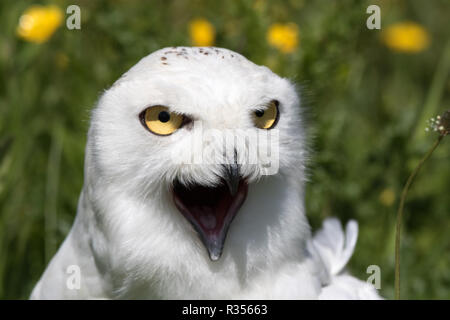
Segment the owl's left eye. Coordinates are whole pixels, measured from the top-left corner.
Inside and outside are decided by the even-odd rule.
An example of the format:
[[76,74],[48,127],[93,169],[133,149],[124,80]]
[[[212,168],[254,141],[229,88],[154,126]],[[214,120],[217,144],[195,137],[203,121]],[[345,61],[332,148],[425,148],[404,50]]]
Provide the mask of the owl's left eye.
[[260,128],[261,129],[271,129],[275,127],[278,121],[279,117],[279,112],[278,107],[279,103],[277,100],[273,100],[267,105],[267,109],[254,111],[253,116],[253,121],[256,127]]
[[167,107],[158,105],[150,107],[145,110],[140,114],[140,118],[143,125],[150,131],[155,134],[164,136],[169,135],[173,133],[183,125],[185,118],[183,115],[176,113],[170,111]]

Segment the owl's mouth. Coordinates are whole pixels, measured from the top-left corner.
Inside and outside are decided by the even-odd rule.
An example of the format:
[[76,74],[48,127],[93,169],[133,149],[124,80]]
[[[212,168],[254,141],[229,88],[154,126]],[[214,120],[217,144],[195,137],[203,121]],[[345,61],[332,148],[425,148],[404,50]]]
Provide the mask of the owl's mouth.
[[212,261],[218,260],[221,255],[228,230],[233,219],[244,202],[246,198],[248,190],[248,186],[247,182],[239,177],[239,171],[235,172],[228,170],[232,174],[225,174],[221,180],[221,184],[214,187],[210,187],[199,185],[192,185],[186,186],[175,180],[172,191],[174,202],[176,207],[193,226],[206,248]]

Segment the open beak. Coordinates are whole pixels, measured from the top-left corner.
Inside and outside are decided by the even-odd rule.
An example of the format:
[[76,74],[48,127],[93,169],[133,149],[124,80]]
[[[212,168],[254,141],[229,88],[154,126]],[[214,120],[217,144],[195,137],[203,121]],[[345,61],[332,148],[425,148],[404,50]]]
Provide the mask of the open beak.
[[223,175],[221,184],[214,187],[208,187],[200,185],[193,185],[185,186],[175,181],[172,191],[175,205],[178,209],[194,227],[207,250],[211,260],[216,262],[221,256],[225,241],[230,225],[246,198],[248,190],[248,183],[240,177],[239,164],[223,165]]

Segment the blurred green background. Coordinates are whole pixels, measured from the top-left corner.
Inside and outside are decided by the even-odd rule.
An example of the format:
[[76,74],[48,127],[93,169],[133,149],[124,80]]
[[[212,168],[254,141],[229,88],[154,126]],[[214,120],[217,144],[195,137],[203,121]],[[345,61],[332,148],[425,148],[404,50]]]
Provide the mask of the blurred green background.
[[[90,110],[95,104],[99,94],[142,57],[161,47],[196,44],[189,32],[189,24],[196,18],[207,19],[215,31],[214,45],[235,50],[257,63],[267,65],[280,75],[290,78],[299,85],[307,113],[312,150],[306,199],[309,218],[315,230],[326,216],[338,216],[341,220],[356,219],[360,225],[359,241],[350,265],[351,272],[362,279],[367,279],[366,267],[377,264],[381,269],[381,295],[393,299],[395,217],[401,190],[409,174],[437,137],[434,133],[425,133],[426,120],[450,108],[450,34],[449,30],[450,2],[445,0],[425,1],[331,1],[327,0],[311,1],[205,1],[76,1],[81,9],[81,30],[68,30],[64,22],[47,41],[37,44],[18,38],[16,31],[20,16],[33,4],[54,4],[61,8],[66,20],[65,8],[74,1],[19,1],[0,1],[0,299],[26,298],[70,228],[76,212],[77,199],[83,183],[83,160]],[[450,299],[450,138],[446,138],[421,171],[410,192],[406,203],[402,253],[402,297],[413,299]],[[391,25],[414,20],[429,39],[428,44],[413,53],[385,45],[383,34]],[[267,34],[275,23],[297,25],[297,42],[291,52],[284,52],[268,43]],[[375,3],[381,7],[381,30],[368,30],[366,7]]]

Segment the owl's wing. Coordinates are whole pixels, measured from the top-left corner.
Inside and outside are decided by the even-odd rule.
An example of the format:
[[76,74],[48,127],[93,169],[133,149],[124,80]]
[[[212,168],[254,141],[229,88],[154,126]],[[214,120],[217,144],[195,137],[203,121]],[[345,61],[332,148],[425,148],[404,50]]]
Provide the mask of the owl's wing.
[[89,203],[85,200],[84,189],[80,196],[77,213],[72,229],[55,255],[51,260],[43,274],[30,295],[30,299],[35,300],[58,299],[105,299],[109,298],[104,291],[103,277],[98,273],[97,263],[94,258],[90,248],[91,240],[95,235],[90,234],[89,227],[96,224],[90,219],[93,219],[92,209]]
[[323,226],[308,243],[308,250],[314,259],[323,266],[322,277],[324,284],[319,299],[381,299],[376,289],[370,284],[360,280],[350,275],[346,272],[345,267],[353,254],[356,244],[358,233],[358,224],[353,220],[348,222],[344,231],[339,220],[335,218],[329,218],[324,221]]

